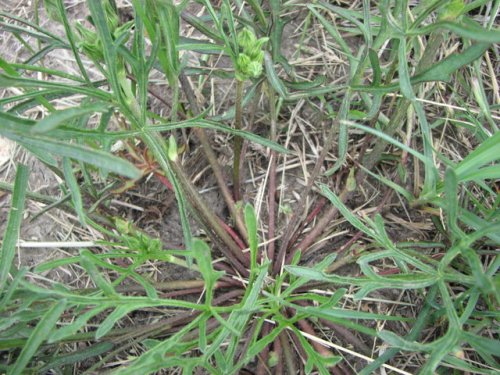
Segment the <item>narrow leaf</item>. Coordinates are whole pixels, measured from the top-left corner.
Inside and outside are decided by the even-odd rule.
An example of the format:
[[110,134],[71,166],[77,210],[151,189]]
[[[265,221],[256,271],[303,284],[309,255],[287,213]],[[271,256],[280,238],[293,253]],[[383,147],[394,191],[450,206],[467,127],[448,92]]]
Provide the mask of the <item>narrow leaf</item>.
[[13,368],[9,371],[9,375],[16,375],[23,374],[26,367],[29,363],[31,359],[35,354],[40,346],[46,339],[53,329],[62,313],[63,313],[66,307],[66,300],[62,299],[53,305],[44,315],[32,332],[28,340],[24,346]]
[[37,123],[32,129],[32,133],[36,134],[43,133],[47,132],[58,127],[63,124],[73,119],[97,112],[104,112],[108,110],[110,106],[103,104],[94,104],[83,107],[79,107],[71,108],[54,112]]
[[9,213],[7,225],[1,249],[0,266],[0,288],[4,288],[6,282],[15,256],[15,251],[20,229],[20,227],[23,217],[23,213],[29,172],[27,167],[25,165],[19,164],[17,168],[13,194],[12,195],[12,206]]

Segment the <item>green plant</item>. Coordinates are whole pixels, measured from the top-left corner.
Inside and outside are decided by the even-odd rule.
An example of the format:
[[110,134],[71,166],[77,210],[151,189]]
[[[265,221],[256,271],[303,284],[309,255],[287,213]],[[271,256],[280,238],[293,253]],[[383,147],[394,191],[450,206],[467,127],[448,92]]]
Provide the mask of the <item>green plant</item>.
[[[494,83],[490,88],[485,71],[492,72],[500,33],[494,24],[500,2],[427,1],[414,5],[406,1],[355,2],[350,8],[323,2],[221,0],[219,8],[205,0],[197,1],[200,18],[193,15],[188,2],[133,0],[131,21],[122,22],[115,1],[87,0],[88,19],[77,23],[69,17],[62,0],[44,1],[47,12],[65,30],[64,38],[34,22],[0,11],[0,30],[17,38],[31,55],[22,62],[0,57],[0,87],[9,90],[0,101],[0,134],[18,143],[61,177],[61,198],[27,192],[27,167],[19,163],[14,184],[0,183],[0,189],[12,192],[12,203],[0,256],[0,370],[9,374],[110,370],[118,374],[176,371],[234,374],[247,367],[258,373],[374,373],[381,367],[396,373],[447,373],[452,370],[493,375],[499,368],[497,335],[499,218],[498,109]],[[82,228],[90,227],[103,237],[93,248],[30,268],[13,266],[26,198],[76,213]],[[133,223],[109,213],[114,196],[145,185],[149,175],[175,195],[183,242],[179,249],[165,248],[161,241]],[[188,164],[200,146],[230,214],[221,218],[194,185]],[[233,195],[209,135],[215,133],[233,136]],[[244,190],[240,184],[244,159],[265,165],[258,194]],[[205,107],[199,99],[217,80],[236,83],[235,100],[225,103],[222,95]],[[54,50],[69,53],[74,60],[72,73],[45,64]],[[149,269],[161,264],[186,271],[188,279],[160,280]],[[69,270],[92,285],[77,287],[53,277],[57,269]],[[287,27],[299,28],[296,51],[284,51]],[[407,352],[415,353],[415,361],[402,365],[397,358]],[[169,88],[160,92],[152,75],[163,76]],[[454,100],[441,111],[434,103],[444,96]],[[330,69],[325,55],[340,60],[338,71]],[[46,115],[41,119],[30,119],[30,111],[40,107]],[[204,240],[194,236],[191,217],[203,231]],[[251,155],[243,142],[254,144],[263,155]],[[74,99],[77,104],[62,108],[59,99]],[[286,184],[301,186],[295,195],[285,191]],[[303,180],[292,177],[297,164],[304,173]],[[456,141],[461,137],[471,138],[469,148]],[[230,69],[219,66],[218,59],[229,62]],[[403,225],[412,235],[398,234]],[[390,346],[382,353],[371,348]],[[402,291],[398,298],[386,291]],[[196,142],[185,132],[192,129]],[[319,113],[305,119],[307,111]]]

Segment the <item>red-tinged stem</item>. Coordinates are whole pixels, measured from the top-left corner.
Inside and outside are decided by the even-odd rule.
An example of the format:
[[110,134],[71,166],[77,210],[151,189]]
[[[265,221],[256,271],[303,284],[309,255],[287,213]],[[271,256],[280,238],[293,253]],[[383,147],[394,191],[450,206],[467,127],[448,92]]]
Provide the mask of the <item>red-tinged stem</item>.
[[[270,168],[268,184],[268,213],[269,217],[268,224],[268,237],[270,241],[267,251],[268,259],[274,260],[275,248],[275,239],[274,241],[276,222],[276,181],[277,159],[277,153],[273,150],[270,151]],[[269,101],[271,116],[271,140],[276,143],[277,137],[277,116],[275,102],[274,90],[269,90]]]
[[[238,136],[234,136],[233,153],[234,153],[233,164],[233,190],[234,200],[237,202],[241,200],[240,170],[241,159],[241,155],[243,139]],[[234,126],[236,130],[241,130],[242,126],[242,118],[243,112],[242,108],[243,92],[243,81],[236,80],[236,89],[235,112],[235,117]]]
[[[302,319],[297,322],[297,323],[301,330],[306,333],[313,336],[317,336],[316,333],[313,328],[307,320],[303,319]],[[333,355],[332,354],[329,349],[317,342],[313,340],[310,340],[311,344],[318,353],[325,357],[329,357]]]
[[291,241],[288,243],[293,244],[295,244],[297,240],[300,235],[310,222],[312,222],[314,219],[321,211],[325,205],[327,200],[323,197],[321,197],[319,201],[313,209],[306,219],[301,225],[295,232],[292,237]]
[[[259,358],[256,373],[256,375],[267,375],[269,370],[268,366],[269,350],[269,346],[266,346],[259,354]],[[265,322],[263,326],[262,331],[262,337],[264,337],[268,335],[271,330],[271,326],[270,323]]]
[[196,219],[200,221],[208,231],[212,239],[220,246],[220,250],[232,265],[241,275],[245,277],[249,275],[248,266],[249,268],[249,256],[245,255],[231,237],[220,224],[218,218],[210,208],[206,204],[195,189],[186,175],[178,160],[171,162],[171,166],[177,178],[183,189],[183,192],[187,200],[191,205],[196,215]]
[[246,248],[246,247],[244,243],[235,231],[221,219],[219,217],[219,222],[222,227],[224,228],[237,244],[240,248],[242,250]]
[[170,191],[174,191],[173,187],[171,183],[166,177],[159,173],[154,173],[155,175],[163,185],[167,187]]
[[[294,255],[297,250],[299,249],[304,253],[316,240],[323,232],[328,225],[330,225],[332,220],[334,220],[338,213],[338,208],[332,205],[331,205],[321,218],[319,219],[317,223],[298,245],[296,245],[292,251],[290,251],[287,257],[287,262],[290,262]],[[351,196],[352,192],[348,192],[347,190],[344,190],[339,197],[342,202],[344,202]]]
[[[304,212],[306,199],[312,189],[313,185],[320,173],[324,161],[333,144],[333,141],[337,133],[336,129],[338,125],[338,121],[334,120],[331,128],[326,139],[325,144],[316,162],[313,170],[309,178],[306,186],[302,191],[300,198],[298,201],[298,206],[295,210],[282,238],[283,238],[279,251],[274,263],[273,270],[273,274],[277,274],[281,271],[281,266],[287,255],[287,251],[291,242],[292,236],[300,225],[300,220]],[[289,255],[287,259],[291,259]]]
[[353,346],[356,351],[359,351],[363,354],[369,356],[371,355],[371,350],[363,341],[358,338],[350,331],[344,327],[340,325],[325,319],[320,319],[321,324],[332,329],[335,333],[335,335],[340,337],[343,340]]
[[295,357],[287,334],[288,333],[284,331],[280,333],[279,338],[281,345],[283,353],[285,364],[286,364],[287,374],[297,374],[296,358]]
[[[226,181],[221,169],[214,151],[203,128],[194,127],[193,131],[200,142],[202,146],[202,149],[211,167],[224,200],[235,222],[239,232],[246,242],[248,237],[243,219],[240,211],[237,209],[231,193],[227,186]],[[199,115],[201,112],[190,84],[186,76],[182,72],[179,76],[179,80],[188,100],[191,110],[195,115]]]
[[274,374],[277,375],[283,375],[284,371],[284,361],[282,360],[283,352],[283,351],[280,338],[279,336],[274,340],[273,345],[273,349],[275,357],[276,355],[277,361],[276,365],[274,369]]

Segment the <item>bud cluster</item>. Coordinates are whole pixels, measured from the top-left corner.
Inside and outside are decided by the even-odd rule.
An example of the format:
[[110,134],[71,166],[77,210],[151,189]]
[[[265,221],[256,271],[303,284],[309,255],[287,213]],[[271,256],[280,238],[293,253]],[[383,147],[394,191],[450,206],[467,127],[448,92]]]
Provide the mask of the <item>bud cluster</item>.
[[253,31],[248,28],[244,28],[238,35],[238,44],[241,49],[242,47],[242,52],[239,53],[236,64],[236,78],[241,81],[251,78],[258,78],[262,73],[264,56],[263,45],[270,39],[266,37],[257,39]]

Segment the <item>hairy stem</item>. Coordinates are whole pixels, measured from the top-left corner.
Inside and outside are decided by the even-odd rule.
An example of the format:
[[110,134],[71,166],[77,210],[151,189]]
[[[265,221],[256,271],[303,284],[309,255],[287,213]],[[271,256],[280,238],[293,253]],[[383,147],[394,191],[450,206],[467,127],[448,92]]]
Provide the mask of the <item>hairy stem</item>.
[[[241,199],[240,172],[241,154],[243,139],[238,136],[234,136],[233,153],[234,153],[233,164],[233,193],[235,201],[240,201]],[[235,113],[235,118],[234,125],[236,130],[241,130],[242,126],[242,111],[243,85],[243,81],[236,80],[236,90]]]
[[[268,259],[274,260],[275,244],[274,236],[275,238],[276,216],[276,199],[275,201],[276,188],[277,153],[273,150],[270,151],[270,167],[268,185],[268,212],[269,217],[268,224],[268,235],[269,243],[267,251]],[[277,117],[274,91],[269,90],[269,101],[271,116],[271,140],[276,143],[277,137]]]

